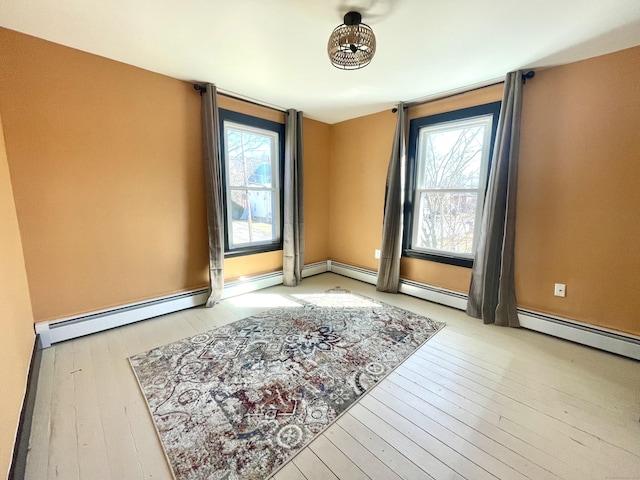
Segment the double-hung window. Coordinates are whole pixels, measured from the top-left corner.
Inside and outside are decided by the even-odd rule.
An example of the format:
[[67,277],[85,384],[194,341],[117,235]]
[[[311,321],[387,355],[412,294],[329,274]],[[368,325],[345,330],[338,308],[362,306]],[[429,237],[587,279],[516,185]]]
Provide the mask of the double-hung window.
[[255,253],[282,249],[282,164],[284,156],[284,125],[279,123],[231,111],[220,109],[221,150],[223,162],[223,173],[225,205],[225,253],[229,256]]
[[405,211],[404,255],[463,266],[471,266],[477,242],[490,162],[499,114],[500,102],[489,104],[411,120],[410,125]]

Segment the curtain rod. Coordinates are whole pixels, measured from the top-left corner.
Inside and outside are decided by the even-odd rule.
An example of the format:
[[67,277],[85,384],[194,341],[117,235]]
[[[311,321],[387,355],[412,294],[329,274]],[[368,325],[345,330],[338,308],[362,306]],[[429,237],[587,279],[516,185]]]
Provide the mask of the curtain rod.
[[[266,108],[280,112],[286,113],[287,110],[283,108],[270,105],[236,95],[222,91],[218,90],[216,94],[244,102],[261,107]],[[202,95],[206,90],[206,86],[198,84],[194,84],[194,89]]]
[[[502,81],[494,82],[469,89],[462,91],[457,92],[446,95],[428,99],[421,101],[407,102],[404,106],[405,110],[409,108],[418,106],[454,97],[497,85],[504,84],[504,80]],[[522,79],[523,83],[526,83],[526,80],[535,77],[535,72],[531,70],[527,72],[522,75]],[[392,113],[396,113],[398,108],[394,107],[392,110]]]

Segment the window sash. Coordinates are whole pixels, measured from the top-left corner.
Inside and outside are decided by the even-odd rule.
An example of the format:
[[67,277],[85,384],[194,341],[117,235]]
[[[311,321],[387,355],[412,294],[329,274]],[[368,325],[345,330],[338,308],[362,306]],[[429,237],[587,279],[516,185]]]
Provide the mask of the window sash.
[[[413,204],[414,206],[412,232],[412,250],[436,255],[446,253],[444,254],[453,255],[469,259],[473,259],[473,253],[477,244],[479,233],[479,223],[481,219],[482,211],[483,195],[484,189],[478,188],[462,188],[460,189],[416,189]],[[423,247],[418,244],[420,231],[419,228],[420,223],[421,199],[423,193],[477,193],[474,220],[474,230],[471,253],[462,252],[440,248]]]
[[[281,239],[280,188],[280,165],[279,152],[281,152],[281,135],[277,132],[224,119],[223,123],[224,147],[223,158],[226,172],[225,179],[227,242],[229,252],[249,247],[261,247],[280,244]],[[269,155],[271,171],[271,186],[262,186],[248,183],[249,173],[245,171],[243,177],[244,185],[231,185],[231,169],[229,151],[229,135],[231,131],[268,137],[270,141]],[[263,241],[257,240],[245,242],[234,242],[234,228],[232,192],[244,192],[247,200],[247,218],[251,218],[251,204],[248,192],[269,192],[271,196],[271,239]],[[249,220],[247,227],[252,228],[251,220]]]
[[[228,198],[232,200],[232,192],[242,192],[247,194],[247,201],[249,205],[247,212],[247,216],[251,215],[251,205],[248,192],[270,192],[272,201],[271,210],[271,239],[262,241],[258,240],[251,240],[247,242],[234,242],[233,232],[234,233],[233,223],[235,220],[232,216],[233,201],[227,201],[227,209],[228,229],[227,236],[230,249],[242,248],[249,246],[260,246],[276,244],[280,242],[280,231],[279,227],[280,223],[280,211],[278,207],[279,190],[275,188],[259,188],[231,187],[228,191]],[[252,224],[247,228],[253,228]],[[253,235],[251,231],[250,238]]]
[[[458,257],[464,259],[473,260],[474,253],[478,242],[482,212],[487,181],[492,139],[495,134],[496,113],[483,113],[483,114],[452,120],[439,122],[420,127],[417,131],[415,146],[414,179],[412,200],[410,244],[406,248],[410,251],[428,254],[433,256]],[[429,134],[434,134],[476,126],[485,125],[484,131],[477,187],[461,188],[418,188],[419,183],[423,183],[426,159],[422,142],[426,141]],[[427,248],[418,245],[421,205],[422,196],[429,193],[473,193],[477,194],[474,219],[474,228],[471,252],[462,252],[437,248]]]

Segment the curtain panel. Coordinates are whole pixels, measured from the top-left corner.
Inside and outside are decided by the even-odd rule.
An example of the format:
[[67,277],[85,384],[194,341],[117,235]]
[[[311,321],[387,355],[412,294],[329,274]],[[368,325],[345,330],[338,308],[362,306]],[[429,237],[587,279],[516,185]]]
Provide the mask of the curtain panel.
[[482,319],[485,324],[494,323],[500,326],[519,326],[515,291],[514,268],[515,225],[519,144],[523,89],[523,71],[507,73],[505,84],[486,196],[482,217],[480,235],[474,258],[467,310],[467,314],[473,317]]
[[205,307],[211,307],[220,301],[224,285],[224,228],[223,205],[223,189],[221,169],[219,123],[216,87],[212,84],[206,84],[204,91],[201,91],[202,103],[202,111],[205,183],[206,191],[206,204],[209,246],[209,295]]
[[302,271],[304,264],[304,227],[303,180],[303,114],[293,109],[286,111],[285,132],[284,190],[283,261],[283,283],[287,286],[295,286],[299,284],[302,278]]
[[403,102],[397,106],[397,122],[392,146],[392,150],[387,173],[380,262],[379,266],[376,289],[383,292],[397,293],[399,287],[400,263],[402,248],[403,224],[404,192],[404,185],[406,162],[406,113]]

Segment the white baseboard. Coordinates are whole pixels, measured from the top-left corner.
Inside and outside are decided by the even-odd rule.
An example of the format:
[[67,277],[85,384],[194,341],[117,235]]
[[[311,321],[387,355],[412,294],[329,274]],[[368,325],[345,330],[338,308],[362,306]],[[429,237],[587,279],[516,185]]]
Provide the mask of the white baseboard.
[[330,260],[322,261],[306,265],[303,267],[302,276],[304,278],[324,273],[329,271]]
[[[225,299],[247,293],[282,284],[283,282],[283,273],[282,271],[244,278],[226,283],[225,284],[221,299]],[[327,272],[327,261],[323,261],[303,266],[302,277],[304,278],[322,273]]]
[[248,293],[273,286],[283,284],[283,276],[282,272],[274,272],[266,274],[244,278],[230,282],[225,283],[223,292],[221,298],[221,300]]
[[[441,304],[462,310],[466,310],[467,296],[463,294],[445,289],[424,284],[405,279],[400,280],[399,292],[435,303]],[[370,270],[338,262],[331,261],[330,266],[330,271],[341,275],[375,285],[377,281],[377,272]]]
[[618,332],[601,327],[597,327],[579,322],[539,313],[518,308],[518,317],[522,327],[606,351],[634,359],[640,360],[640,337]]
[[400,280],[399,292],[409,295],[454,308],[465,311],[467,306],[467,296],[463,294],[438,287],[431,286],[405,279]]
[[208,289],[200,289],[183,293],[125,305],[117,308],[93,312],[88,314],[45,322],[39,322],[35,324],[35,332],[40,334],[43,348],[47,348],[54,343],[98,332],[150,318],[204,304],[207,299]]
[[329,271],[344,276],[371,284],[375,285],[377,278],[377,272],[370,270],[330,260],[329,262]]
[[[40,336],[43,348],[49,347],[54,343],[102,331],[185,309],[202,305],[207,301],[208,289],[199,289],[178,294],[130,304],[111,309],[103,310],[77,316],[59,319],[47,322],[39,322],[35,324],[35,330]],[[222,297],[224,299],[276,285],[282,284],[283,280],[282,271],[266,274],[229,282],[225,286]],[[328,271],[327,262],[318,262],[304,266],[302,276],[307,277]]]
[[[582,323],[575,321],[522,309],[518,309],[518,317],[522,327],[620,355],[640,360],[640,337]],[[467,302],[467,295],[401,278],[399,292],[461,310],[466,310]],[[333,261],[329,261],[329,271],[351,278],[375,285],[377,278],[377,272]]]

